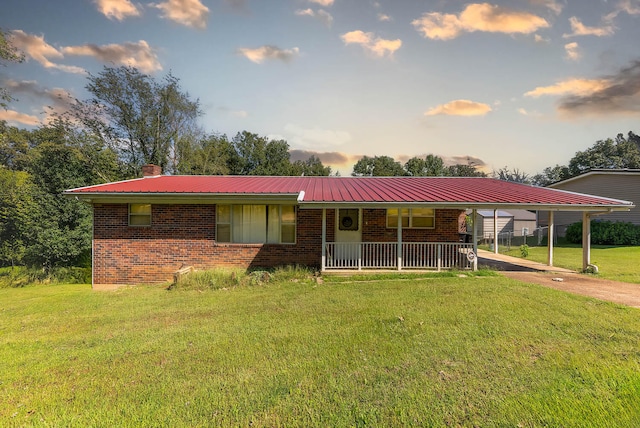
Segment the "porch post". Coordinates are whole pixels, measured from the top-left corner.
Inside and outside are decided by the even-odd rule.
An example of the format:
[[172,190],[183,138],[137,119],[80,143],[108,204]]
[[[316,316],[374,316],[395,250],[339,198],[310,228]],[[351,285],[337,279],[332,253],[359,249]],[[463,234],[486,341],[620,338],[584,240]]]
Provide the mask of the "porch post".
[[590,262],[591,233],[590,228],[591,214],[587,211],[583,212],[582,225],[582,239],[583,261],[583,271],[586,271],[588,267],[591,263]]
[[494,209],[493,227],[494,235],[494,253],[497,254],[499,253],[498,246],[498,210]]
[[397,270],[402,270],[402,262],[403,258],[402,249],[402,210],[399,206],[398,211],[398,216],[397,239]]
[[547,262],[548,266],[553,266],[553,251],[554,229],[554,211],[549,211],[548,228],[548,241]]
[[478,234],[477,219],[477,209],[473,209],[472,211],[473,227],[472,240],[473,238],[473,251],[475,255],[473,262],[473,270],[477,272],[478,246],[478,239],[477,232]]
[[322,208],[322,225],[321,229],[322,229],[321,233],[322,237],[322,242],[321,271],[325,271],[326,269],[326,208]]

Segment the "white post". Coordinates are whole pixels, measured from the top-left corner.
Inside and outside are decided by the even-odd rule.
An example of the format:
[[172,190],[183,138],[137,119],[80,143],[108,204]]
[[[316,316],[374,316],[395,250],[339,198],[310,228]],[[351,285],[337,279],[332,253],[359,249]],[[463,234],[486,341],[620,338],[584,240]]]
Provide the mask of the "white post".
[[326,269],[326,208],[323,208],[322,211],[322,248],[321,267],[321,271],[325,271]]
[[583,212],[582,225],[582,239],[583,261],[583,271],[586,271],[590,264],[590,255],[591,235],[590,228],[591,214],[588,212]]
[[477,235],[478,231],[477,222],[477,209],[473,209],[472,213],[473,225],[473,233],[472,237],[473,241],[473,251],[475,255],[473,262],[473,271],[477,271],[478,248],[477,245],[478,241],[478,237]]
[[497,254],[499,253],[498,248],[498,210],[494,209],[493,227],[494,237],[494,253]]
[[397,270],[402,270],[402,262],[403,258],[402,249],[402,210],[399,206],[398,211],[398,216],[397,239]]
[[553,266],[553,251],[554,229],[554,212],[549,210],[548,229],[548,247],[547,262],[548,266]]

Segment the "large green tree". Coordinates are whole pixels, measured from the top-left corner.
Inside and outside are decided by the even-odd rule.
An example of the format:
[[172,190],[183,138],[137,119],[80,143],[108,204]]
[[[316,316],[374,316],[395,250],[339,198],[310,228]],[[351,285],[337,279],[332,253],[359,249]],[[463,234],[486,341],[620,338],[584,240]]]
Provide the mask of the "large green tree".
[[35,190],[29,174],[23,171],[16,171],[0,166],[0,213],[0,266],[22,264],[28,243],[26,239]]
[[[7,37],[7,33],[4,30],[0,29],[0,65],[4,66],[6,62],[11,62],[18,63],[24,61],[24,55],[15,48],[10,42]],[[0,87],[0,108],[6,108],[8,103],[13,100],[13,98],[5,87]]]
[[615,139],[599,140],[591,147],[584,151],[578,151],[569,162],[568,168],[570,176],[575,176],[592,169],[619,169],[630,168],[635,169],[640,168],[640,150],[637,143],[637,136],[630,131],[628,139],[622,134],[618,134]]
[[291,175],[292,171],[292,166],[290,160],[289,146],[287,142],[283,140],[272,140],[247,131],[243,131],[238,133],[232,140],[232,148],[229,160],[229,166],[230,174],[235,175],[277,175],[284,176]]
[[122,66],[117,68],[107,67],[97,75],[90,75],[86,88],[94,97],[86,101],[77,101],[70,113],[76,119],[95,135],[104,141],[105,145],[115,150],[129,170],[129,175],[139,175],[141,165],[150,163],[158,165],[171,172],[177,172],[180,152],[179,146],[197,130],[196,120],[201,114],[199,101],[191,99],[188,93],[182,91],[178,78],[169,74],[159,81],[131,66]]
[[364,156],[354,165],[352,175],[355,176],[400,176],[407,175],[402,165],[389,156],[376,156],[372,157]]

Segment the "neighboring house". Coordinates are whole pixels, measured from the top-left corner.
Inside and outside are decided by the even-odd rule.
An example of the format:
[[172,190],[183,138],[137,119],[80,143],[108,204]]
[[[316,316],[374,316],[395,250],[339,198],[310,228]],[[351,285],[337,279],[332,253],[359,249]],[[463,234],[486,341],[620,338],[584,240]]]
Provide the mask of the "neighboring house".
[[[640,210],[638,206],[640,202],[640,169],[594,169],[577,176],[549,185],[548,188],[581,193],[586,193],[614,199],[624,200],[633,202],[635,206],[628,211],[615,211],[593,217],[592,220],[606,220],[616,222],[629,222],[640,226]],[[583,221],[580,213],[572,212],[557,212],[554,217],[554,222],[556,226],[556,232],[558,236],[564,236],[566,229],[570,224]],[[539,226],[548,226],[548,211],[539,211],[538,216]]]
[[200,269],[227,266],[247,268],[297,264],[316,267],[322,270],[389,269],[410,269],[475,268],[474,244],[460,242],[460,224],[464,219],[466,209],[539,209],[593,211],[629,209],[630,203],[507,182],[489,178],[451,177],[283,177],[246,176],[164,176],[159,167],[148,165],[143,168],[144,178],[67,190],[64,195],[86,201],[93,205],[93,288],[108,288],[112,285],[167,282],[174,272],[186,265]]
[[[536,228],[537,220],[536,213],[526,210],[513,209],[515,210],[497,210],[497,226],[499,234],[508,233],[512,233],[512,236],[521,236],[531,234]],[[477,210],[478,236],[485,240],[494,238],[494,210]],[[467,215],[471,215],[471,211],[467,211]]]

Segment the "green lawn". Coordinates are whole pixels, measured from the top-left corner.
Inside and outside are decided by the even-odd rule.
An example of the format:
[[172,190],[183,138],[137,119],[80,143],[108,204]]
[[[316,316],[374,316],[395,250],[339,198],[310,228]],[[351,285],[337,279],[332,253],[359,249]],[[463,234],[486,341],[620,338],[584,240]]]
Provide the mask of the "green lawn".
[[524,426],[634,426],[640,419],[640,311],[494,276],[348,282],[274,282],[260,286],[243,286],[217,291],[174,290],[145,286],[112,292],[93,292],[85,284],[0,289],[0,426]]
[[[599,277],[607,279],[632,283],[640,283],[640,246],[634,247],[593,246],[591,250],[591,263],[597,265],[599,269]],[[554,247],[554,265],[578,271],[582,269],[582,250],[580,246],[568,245],[564,244],[561,246]],[[547,246],[542,247],[529,247],[529,259],[546,264],[547,260]],[[505,251],[504,254],[517,257],[521,257],[521,252],[519,247],[512,247],[510,251]]]

